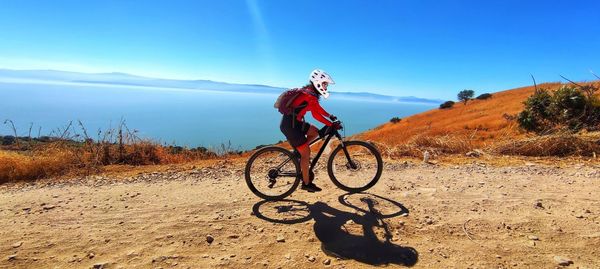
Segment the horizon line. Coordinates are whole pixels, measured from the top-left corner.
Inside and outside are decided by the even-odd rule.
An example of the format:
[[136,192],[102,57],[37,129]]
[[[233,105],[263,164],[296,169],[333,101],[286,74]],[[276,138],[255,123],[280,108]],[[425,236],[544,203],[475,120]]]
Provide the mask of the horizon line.
[[[275,86],[263,84],[249,83],[234,83],[214,80],[206,79],[180,79],[161,77],[148,76],[125,72],[118,71],[98,72],[93,72],[65,70],[47,68],[33,69],[17,69],[2,67],[0,67],[0,70],[13,71],[43,71],[58,72],[71,73],[93,75],[107,75],[114,74],[123,75],[140,78],[147,79],[169,80],[176,81],[207,81],[217,83],[221,83],[225,84],[234,85],[255,86],[282,89],[291,89],[291,88],[279,86]],[[382,94],[382,93],[366,91],[330,91],[333,93],[366,94],[370,94],[388,97],[397,98],[417,98],[426,100],[437,101],[442,101],[442,99],[436,98],[431,98],[420,97],[412,95],[402,96]],[[105,84],[111,84],[110,82]]]

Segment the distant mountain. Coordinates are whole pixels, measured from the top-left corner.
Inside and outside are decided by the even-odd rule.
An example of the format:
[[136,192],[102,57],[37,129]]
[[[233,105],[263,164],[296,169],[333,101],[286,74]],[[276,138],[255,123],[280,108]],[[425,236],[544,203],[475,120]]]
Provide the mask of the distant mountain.
[[412,96],[401,97],[395,96],[390,96],[377,94],[365,92],[331,92],[331,95],[334,96],[343,98],[354,99],[368,100],[377,101],[400,102],[411,103],[419,103],[436,104],[440,104],[444,102],[443,100],[434,99],[430,99],[420,98]]
[[[243,84],[236,84],[206,80],[186,80],[164,79],[152,78],[116,72],[108,73],[83,73],[52,70],[18,70],[0,69],[0,81],[9,79],[12,82],[21,82],[26,83],[27,81],[44,82],[50,83],[54,82],[67,83],[92,84],[123,86],[133,86],[162,88],[217,91],[253,93],[263,93],[276,94],[282,92],[286,88],[267,86],[269,85]],[[389,96],[365,92],[331,92],[331,95],[341,98],[348,99],[357,99],[375,101],[400,102],[438,104],[443,102],[443,100],[428,99],[410,96],[406,97]]]
[[49,70],[14,70],[0,69],[0,79],[15,79],[37,81],[76,83],[127,86],[133,86],[150,87],[182,89],[239,92],[274,93],[281,92],[283,88],[279,88],[263,85],[232,84],[207,80],[185,80],[163,79],[151,78],[121,73],[97,73],[93,74],[61,71]]

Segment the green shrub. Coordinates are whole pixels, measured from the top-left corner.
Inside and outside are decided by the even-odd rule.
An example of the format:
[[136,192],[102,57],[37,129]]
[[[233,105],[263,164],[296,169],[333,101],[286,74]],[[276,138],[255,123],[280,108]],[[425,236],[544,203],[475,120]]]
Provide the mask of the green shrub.
[[542,132],[549,126],[548,121],[550,117],[549,108],[551,101],[551,97],[546,89],[540,89],[535,91],[533,95],[531,96],[524,102],[525,109],[517,115],[517,120],[520,126],[520,127],[528,131],[538,132]]
[[400,122],[402,119],[398,117],[392,117],[394,118],[390,119],[390,122],[395,124],[396,123]]
[[550,112],[554,117],[553,121],[567,125],[570,130],[578,130],[582,128],[586,121],[581,117],[585,117],[587,101],[582,91],[573,87],[567,87],[565,86],[556,91],[552,97],[552,101],[549,108]]
[[438,107],[441,109],[445,109],[452,108],[455,103],[454,101],[447,101],[443,103]]
[[209,151],[206,147],[198,146],[200,147],[192,148],[191,151],[193,152],[208,153]]
[[488,99],[492,97],[492,94],[488,93],[483,93],[485,94],[482,94],[476,97],[476,99],[480,100],[484,100]]
[[271,146],[266,144],[262,144],[257,146],[253,149],[256,150],[257,150],[264,147]]
[[169,153],[174,154],[182,154],[180,153],[184,152],[184,148],[180,146],[170,146],[168,147]]
[[578,131],[582,129],[595,130],[600,122],[600,107],[596,103],[595,97],[589,98],[581,89],[569,86],[563,86],[551,95],[546,89],[540,89],[535,91],[524,103],[526,108],[519,113],[517,119],[520,127],[528,131],[539,133],[548,133],[556,130],[565,129],[571,131]]
[[16,138],[14,136],[8,135],[6,136],[4,136],[2,140],[2,145],[11,145],[15,143],[16,143]]

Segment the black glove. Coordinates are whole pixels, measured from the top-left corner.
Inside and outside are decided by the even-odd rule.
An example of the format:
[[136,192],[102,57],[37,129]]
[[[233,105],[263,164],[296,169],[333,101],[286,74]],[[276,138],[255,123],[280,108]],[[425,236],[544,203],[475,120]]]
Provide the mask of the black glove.
[[329,117],[331,121],[336,121],[337,119],[338,118],[334,115],[332,114],[331,113]]
[[336,121],[337,122],[333,122],[331,126],[331,128],[335,129],[333,130],[338,130],[342,129],[342,126],[340,122]]

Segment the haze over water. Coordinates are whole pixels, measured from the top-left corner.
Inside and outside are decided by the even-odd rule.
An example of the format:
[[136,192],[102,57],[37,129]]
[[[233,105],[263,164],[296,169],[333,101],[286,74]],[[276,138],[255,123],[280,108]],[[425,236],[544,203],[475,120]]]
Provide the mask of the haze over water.
[[[253,148],[258,145],[275,143],[285,138],[279,129],[280,113],[272,106],[278,94],[242,93],[109,85],[60,85],[0,82],[0,91],[3,96],[0,100],[0,120],[10,119],[15,122],[19,135],[26,136],[31,122],[33,125],[32,136],[37,136],[39,126],[43,127],[40,135],[48,135],[54,129],[65,126],[71,121],[82,120],[90,135],[96,138],[97,130],[117,126],[123,118],[129,129],[139,130],[139,136],[170,144],[192,147],[200,146],[217,147],[222,143],[230,142],[234,148],[244,150]],[[393,117],[403,117],[434,108],[434,104],[407,103],[384,101],[338,99],[333,95],[329,99],[321,101],[322,106],[329,112],[336,115],[344,122],[347,136],[370,129],[388,121]],[[5,135],[13,134],[8,125],[4,124],[0,128],[0,134]],[[308,112],[306,119],[319,127],[324,126],[313,120]]]

